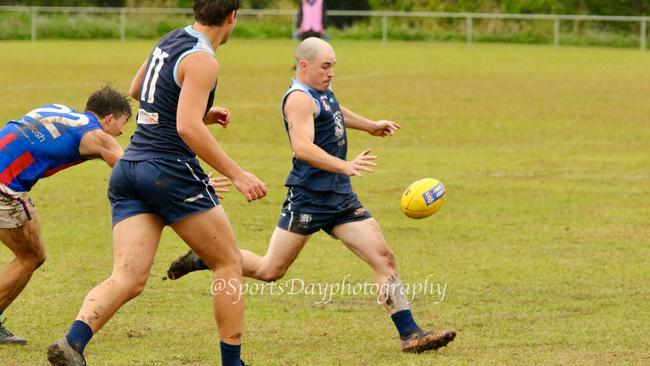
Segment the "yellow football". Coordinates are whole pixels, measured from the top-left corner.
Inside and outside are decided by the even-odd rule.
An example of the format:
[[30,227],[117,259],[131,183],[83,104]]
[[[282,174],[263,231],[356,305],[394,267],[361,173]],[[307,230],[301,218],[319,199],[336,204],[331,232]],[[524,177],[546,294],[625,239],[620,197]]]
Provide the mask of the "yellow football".
[[402,195],[400,203],[401,211],[407,216],[411,218],[418,219],[425,218],[437,212],[443,205],[445,201],[445,189],[442,183],[435,179],[431,178],[424,178],[411,183]]

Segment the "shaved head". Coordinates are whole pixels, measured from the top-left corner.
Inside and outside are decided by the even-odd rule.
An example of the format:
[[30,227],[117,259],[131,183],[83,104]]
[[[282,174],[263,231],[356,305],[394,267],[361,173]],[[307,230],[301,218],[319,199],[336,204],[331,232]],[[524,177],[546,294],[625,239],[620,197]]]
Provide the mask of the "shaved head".
[[302,60],[313,62],[319,54],[323,51],[334,53],[333,48],[325,41],[319,38],[315,37],[309,37],[303,41],[299,44],[296,50],[296,62],[298,63]]
[[318,91],[324,91],[328,89],[334,75],[334,66],[336,63],[336,56],[332,47],[325,41],[319,38],[314,37],[310,37],[301,42],[296,49],[296,79]]

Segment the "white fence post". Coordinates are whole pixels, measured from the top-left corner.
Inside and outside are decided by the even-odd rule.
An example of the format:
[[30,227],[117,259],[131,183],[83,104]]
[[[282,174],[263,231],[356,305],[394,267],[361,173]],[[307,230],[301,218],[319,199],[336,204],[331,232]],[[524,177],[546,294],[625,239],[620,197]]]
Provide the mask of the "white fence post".
[[647,20],[643,19],[641,22],[640,48],[645,51],[647,47]]
[[467,45],[471,45],[473,41],[473,19],[471,15],[466,17],[466,37]]
[[37,38],[37,24],[38,8],[34,6],[31,10],[31,40],[36,42]]
[[123,7],[120,11],[120,37],[121,41],[125,41],[126,39],[126,8]]
[[[650,16],[625,16],[591,15],[537,14],[472,13],[432,12],[374,11],[330,10],[327,15],[334,16],[342,16],[381,17],[382,27],[382,43],[386,43],[388,39],[388,18],[437,18],[466,19],[466,41],[468,45],[472,45],[474,40],[473,29],[473,22],[474,18],[481,20],[495,19],[510,20],[553,21],[553,46],[560,46],[561,28],[561,21],[575,21],[640,22],[640,48],[646,50],[648,46],[647,24],[650,20]],[[38,40],[38,24],[40,12],[51,13],[78,14],[120,14],[120,38],[123,42],[127,37],[127,23],[129,14],[180,14],[192,14],[191,9],[183,8],[141,8],[133,9],[112,7],[108,8],[86,7],[27,6],[12,6],[0,5],[0,12],[18,12],[31,13],[31,39],[34,41]],[[248,15],[292,16],[295,23],[296,11],[287,9],[240,9],[239,14]]]

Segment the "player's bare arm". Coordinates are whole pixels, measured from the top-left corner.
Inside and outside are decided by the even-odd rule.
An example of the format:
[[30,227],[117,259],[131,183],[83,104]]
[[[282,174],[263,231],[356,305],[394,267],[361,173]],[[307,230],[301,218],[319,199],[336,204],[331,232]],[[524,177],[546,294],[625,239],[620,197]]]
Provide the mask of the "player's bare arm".
[[392,135],[402,127],[400,125],[392,121],[384,120],[374,121],[359,115],[344,107],[340,106],[341,111],[343,115],[346,127],[349,128],[365,131],[374,136],[378,136],[383,137]]
[[210,91],[214,88],[214,81],[218,75],[219,67],[217,62],[210,54],[198,52],[185,57],[180,63],[178,71],[178,76],[182,86],[179,98],[177,113],[177,129],[180,136],[183,140],[202,160],[225,176],[231,179],[236,188],[245,196],[248,201],[259,199],[265,196],[267,191],[265,184],[252,174],[241,169],[222,149],[203,121],[205,108]]
[[129,90],[128,95],[134,99],[139,101],[139,96],[141,92],[141,88],[144,80],[148,60],[145,61],[140,68],[136,73],[136,74],[132,80]]
[[106,162],[112,168],[122,156],[124,152],[122,148],[114,137],[98,129],[98,130],[91,131],[85,134],[81,140],[79,150],[80,155],[86,158],[100,158]]
[[300,160],[303,161],[316,168],[332,172],[343,174],[350,176],[360,176],[362,171],[371,172],[376,165],[373,161],[378,157],[368,154],[368,149],[349,162],[341,159],[329,154],[313,143],[314,139],[314,114],[316,110],[315,104],[312,98],[303,92],[294,92],[288,96],[285,104],[284,111],[287,120],[292,149],[295,157]]

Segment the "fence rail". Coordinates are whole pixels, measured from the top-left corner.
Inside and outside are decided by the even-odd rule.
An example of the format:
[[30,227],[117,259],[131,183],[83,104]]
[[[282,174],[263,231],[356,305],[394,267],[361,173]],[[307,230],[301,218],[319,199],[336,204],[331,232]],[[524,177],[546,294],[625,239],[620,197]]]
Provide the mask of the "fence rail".
[[[471,45],[473,41],[473,28],[474,20],[494,19],[507,20],[540,20],[553,21],[553,45],[560,46],[560,21],[594,21],[617,22],[636,22],[640,24],[639,41],[640,49],[647,50],[647,24],[650,20],[650,16],[624,16],[590,15],[542,14],[473,13],[455,12],[413,12],[389,11],[328,10],[328,16],[353,16],[382,18],[382,42],[386,42],[388,38],[388,18],[438,18],[465,19],[466,42]],[[126,15],[131,14],[192,14],[192,9],[186,8],[142,8],[92,7],[10,6],[0,6],[0,12],[23,12],[31,14],[31,39],[35,41],[38,37],[37,31],[38,13],[68,13],[91,14],[120,14],[120,40],[126,40]],[[286,9],[239,9],[239,15],[288,16],[297,17],[297,11]]]

